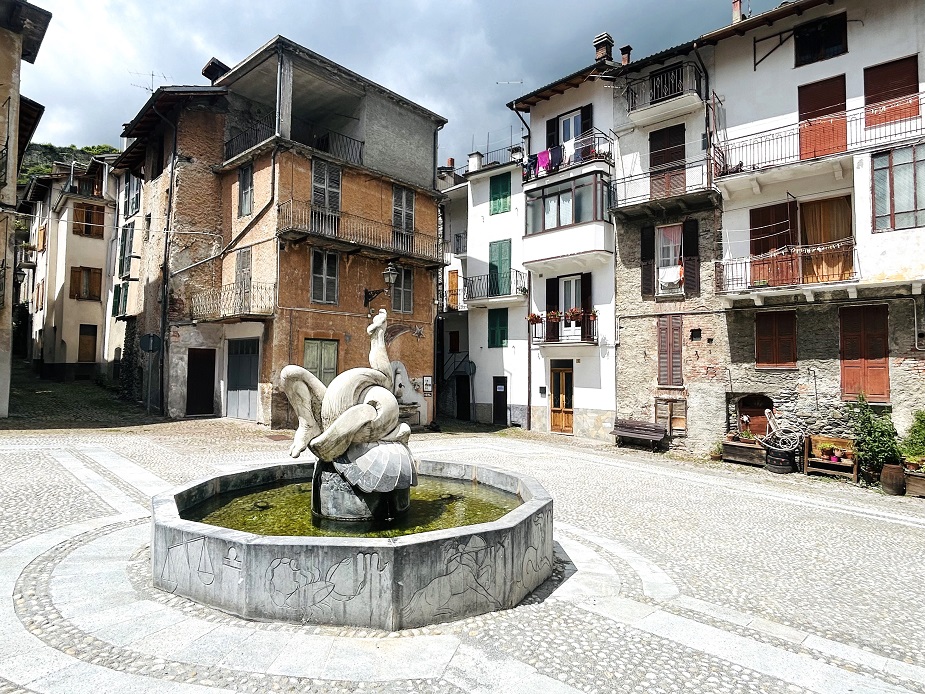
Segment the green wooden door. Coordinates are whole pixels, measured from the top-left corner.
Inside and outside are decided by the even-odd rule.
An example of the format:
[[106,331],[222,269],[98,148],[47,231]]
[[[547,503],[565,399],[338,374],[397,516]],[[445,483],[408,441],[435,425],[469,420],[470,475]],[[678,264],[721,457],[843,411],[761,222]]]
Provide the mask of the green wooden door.
[[490,242],[489,247],[489,275],[488,279],[489,289],[489,296],[498,296],[511,294],[511,239],[506,240]]

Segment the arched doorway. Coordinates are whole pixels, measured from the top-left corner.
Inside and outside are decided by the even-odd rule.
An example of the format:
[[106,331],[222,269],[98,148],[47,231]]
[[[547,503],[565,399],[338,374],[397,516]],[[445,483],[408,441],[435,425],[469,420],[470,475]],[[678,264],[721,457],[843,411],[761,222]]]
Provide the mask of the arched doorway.
[[748,428],[755,436],[766,436],[768,425],[765,409],[769,409],[773,410],[773,402],[769,397],[759,394],[750,394],[739,399],[737,405],[737,415],[740,429],[744,429],[745,425],[742,421],[742,416],[746,415],[750,418]]

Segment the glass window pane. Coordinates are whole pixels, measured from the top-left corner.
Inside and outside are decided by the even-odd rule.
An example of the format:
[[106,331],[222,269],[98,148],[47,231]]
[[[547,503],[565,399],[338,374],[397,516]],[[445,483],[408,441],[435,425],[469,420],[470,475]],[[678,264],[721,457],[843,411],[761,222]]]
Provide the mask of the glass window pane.
[[[925,161],[920,161],[916,163],[915,175],[916,191],[916,207],[920,210],[925,210]],[[924,146],[921,150],[925,151],[925,147]]]
[[897,164],[910,163],[913,159],[913,151],[912,147],[903,147],[905,148],[900,148],[893,151],[893,160],[894,166]]
[[560,210],[559,215],[560,225],[571,224],[573,220],[572,217],[572,191],[569,190],[560,194],[559,201]]
[[526,217],[527,215],[526,226],[527,234],[532,234],[543,230],[543,212],[542,201],[539,199],[528,199],[526,201]]
[[890,219],[889,214],[885,216],[877,216],[876,219],[875,228],[879,230],[886,229],[890,229]]
[[898,229],[910,228],[915,226],[915,212],[907,212],[905,213],[895,213],[895,228]]
[[893,183],[894,189],[893,193],[894,209],[897,213],[908,211],[914,209],[913,167],[910,163],[898,166],[894,165],[893,174]]
[[594,188],[590,185],[586,185],[575,189],[574,218],[576,223],[580,223],[592,221],[593,217],[593,194]]
[[873,167],[876,169],[888,168],[889,164],[889,153],[880,153],[872,156]]
[[875,215],[889,215],[890,211],[890,194],[889,169],[874,170],[873,180],[874,194]]
[[564,280],[563,285],[563,304],[562,308],[565,309],[571,308],[573,306],[572,301],[572,288],[570,280]]
[[544,199],[544,229],[550,229],[559,226],[558,219],[558,196],[551,196]]

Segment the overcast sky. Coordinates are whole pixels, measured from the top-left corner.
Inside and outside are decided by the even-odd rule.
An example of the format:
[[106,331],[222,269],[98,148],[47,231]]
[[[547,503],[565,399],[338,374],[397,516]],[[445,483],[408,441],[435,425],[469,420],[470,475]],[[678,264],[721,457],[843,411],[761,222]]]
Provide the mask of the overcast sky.
[[[64,145],[119,144],[120,131],[146,101],[154,72],[154,86],[208,84],[200,70],[213,55],[231,67],[278,33],[446,117],[450,121],[440,134],[440,163],[452,155],[460,166],[473,147],[484,151],[490,135],[490,149],[508,145],[513,126],[515,141],[520,137],[519,121],[503,104],[594,62],[593,37],[605,30],[613,36],[616,48],[630,43],[637,59],[731,23],[731,0],[376,0],[264,0],[260,1],[192,0],[157,3],[140,0],[33,0],[54,14],[35,65],[23,64],[22,92],[47,107],[34,141]],[[743,9],[761,13],[779,4],[778,0],[743,0]]]

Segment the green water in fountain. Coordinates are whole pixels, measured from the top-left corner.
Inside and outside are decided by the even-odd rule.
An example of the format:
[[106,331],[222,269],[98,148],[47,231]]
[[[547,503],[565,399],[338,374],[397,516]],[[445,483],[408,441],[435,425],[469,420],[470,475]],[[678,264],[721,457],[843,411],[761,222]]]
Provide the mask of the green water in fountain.
[[418,486],[411,488],[411,508],[407,514],[387,525],[328,523],[322,528],[313,524],[311,510],[311,479],[269,486],[253,487],[213,497],[181,513],[184,519],[256,534],[273,536],[350,537],[386,538],[494,521],[523,503],[517,495],[475,482],[420,476]]

